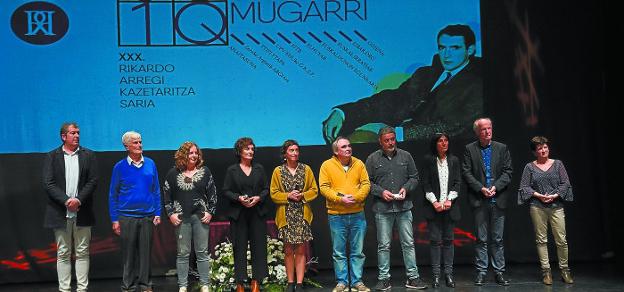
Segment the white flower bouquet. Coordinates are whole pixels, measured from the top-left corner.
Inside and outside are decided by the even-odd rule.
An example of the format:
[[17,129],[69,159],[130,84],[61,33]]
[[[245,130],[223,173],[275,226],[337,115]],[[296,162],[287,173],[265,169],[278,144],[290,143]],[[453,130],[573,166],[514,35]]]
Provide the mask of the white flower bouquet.
[[[234,267],[233,244],[228,241],[216,245],[214,253],[211,257],[211,291],[220,292],[230,291],[236,287],[234,276]],[[268,292],[275,291],[282,291],[287,281],[287,277],[284,264],[284,258],[283,243],[279,240],[271,238],[267,236],[267,255],[268,275],[264,280],[262,284],[263,290]],[[247,272],[249,277],[251,277],[251,253],[248,245],[247,258]]]

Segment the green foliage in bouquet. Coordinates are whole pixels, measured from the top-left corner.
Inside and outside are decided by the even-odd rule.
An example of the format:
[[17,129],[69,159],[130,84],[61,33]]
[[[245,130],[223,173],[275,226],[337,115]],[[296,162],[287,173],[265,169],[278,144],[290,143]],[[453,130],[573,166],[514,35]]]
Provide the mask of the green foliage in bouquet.
[[[211,258],[211,291],[220,292],[230,291],[236,287],[234,276],[234,267],[233,244],[228,241],[215,245],[215,251]],[[287,281],[287,277],[284,264],[284,260],[283,243],[279,240],[271,238],[267,236],[267,254],[268,276],[262,281],[263,291],[272,292],[282,291]],[[248,244],[247,253],[247,269],[248,277],[251,277],[252,268],[251,267],[251,252]]]

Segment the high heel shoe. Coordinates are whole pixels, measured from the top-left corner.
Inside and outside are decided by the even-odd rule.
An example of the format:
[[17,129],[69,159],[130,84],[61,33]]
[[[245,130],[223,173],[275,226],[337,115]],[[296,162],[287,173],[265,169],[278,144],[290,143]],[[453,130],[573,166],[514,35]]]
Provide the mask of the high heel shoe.
[[239,283],[236,286],[236,292],[245,292],[245,290],[243,284]]
[[253,279],[251,282],[251,292],[260,292],[259,284],[257,280]]

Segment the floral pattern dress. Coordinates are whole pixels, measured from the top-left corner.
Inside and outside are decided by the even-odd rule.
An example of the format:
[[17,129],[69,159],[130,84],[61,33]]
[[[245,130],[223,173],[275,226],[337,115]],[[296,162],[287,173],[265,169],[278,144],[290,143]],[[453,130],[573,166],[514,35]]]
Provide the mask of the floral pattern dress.
[[[303,208],[304,201],[295,201],[289,200],[285,213],[286,217],[286,225],[278,230],[278,237],[288,244],[301,244],[313,239],[311,229],[307,221],[304,219]],[[303,188],[305,181],[305,164],[299,163],[297,167],[294,175],[290,173],[286,165],[282,165],[280,170],[281,174],[281,180],[285,190],[288,193],[294,190],[298,190],[300,192],[304,192]]]

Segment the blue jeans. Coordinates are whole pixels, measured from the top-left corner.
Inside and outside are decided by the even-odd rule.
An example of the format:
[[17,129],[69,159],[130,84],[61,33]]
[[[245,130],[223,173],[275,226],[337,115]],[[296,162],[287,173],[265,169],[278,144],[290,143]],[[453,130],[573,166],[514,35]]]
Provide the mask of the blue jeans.
[[[332,241],[333,251],[333,262],[335,274],[338,283],[355,285],[356,284],[362,282],[363,265],[365,260],[365,256],[363,252],[363,243],[367,226],[364,212],[358,212],[358,213],[338,215],[328,215],[328,219]],[[346,248],[349,243],[349,261],[347,262]]]
[[210,267],[208,246],[209,232],[209,225],[202,223],[198,215],[193,215],[187,219],[183,219],[182,223],[175,228],[177,239],[177,255],[176,262],[178,278],[178,283],[179,287],[188,287],[189,258],[191,247],[191,240],[193,241],[197,263],[200,285],[209,285],[209,277]]
[[419,276],[416,260],[413,235],[412,214],[410,209],[402,212],[382,213],[376,213],[375,216],[377,230],[378,250],[378,269],[379,271],[378,280],[390,279],[390,248],[393,235],[393,225],[396,225],[399,236],[407,278],[409,279],[418,278]]
[[495,203],[486,202],[483,206],[478,207],[474,210],[475,214],[475,220],[477,235],[475,261],[477,272],[482,274],[486,274],[488,269],[488,263],[490,260],[495,273],[501,273],[505,272],[505,264],[503,238],[505,215],[504,210],[499,208]]

